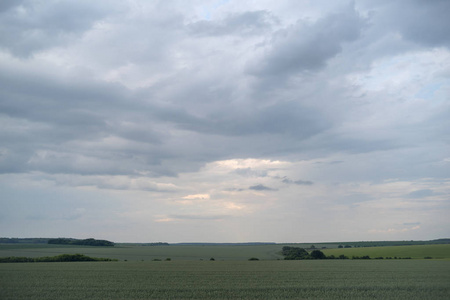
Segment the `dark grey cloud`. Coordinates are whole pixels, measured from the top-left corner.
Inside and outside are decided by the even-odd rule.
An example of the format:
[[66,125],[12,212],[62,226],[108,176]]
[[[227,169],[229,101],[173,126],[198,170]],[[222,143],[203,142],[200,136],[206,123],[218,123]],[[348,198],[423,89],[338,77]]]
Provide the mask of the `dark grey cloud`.
[[78,38],[88,29],[92,27],[95,22],[100,20],[108,14],[114,6],[107,6],[100,3],[94,3],[86,1],[17,1],[13,4],[8,1],[1,8],[6,9],[0,19],[0,42],[1,48],[7,49],[12,53],[20,57],[27,57],[36,52],[51,47],[65,44],[74,38]]
[[224,189],[224,191],[233,192],[238,191],[236,192],[240,192],[245,191],[245,189],[239,188],[228,188]]
[[236,107],[232,111],[217,112],[204,118],[193,119],[191,123],[183,123],[184,128],[200,132],[238,136],[242,135],[265,134],[282,134],[291,135],[300,138],[307,138],[323,131],[331,125],[329,121],[321,116],[320,112],[316,110],[302,105],[300,101],[285,101],[264,107],[254,107],[238,111]]
[[450,21],[448,17],[448,13],[450,10],[450,2],[445,0],[439,0],[425,1],[415,0],[413,1],[400,1],[396,3],[394,2],[389,5],[395,6],[388,12],[388,16],[392,19],[392,26],[397,28],[405,39],[419,43],[428,46],[443,46],[450,47],[450,40],[447,28],[450,28]]
[[226,215],[205,215],[189,214],[185,214],[183,215],[169,215],[168,217],[172,219],[185,220],[220,220],[229,218],[232,216]]
[[5,0],[0,2],[0,13],[3,13],[7,11],[12,8],[16,7],[20,5],[25,1],[23,0]]
[[421,189],[423,190],[418,190],[411,192],[406,196],[409,198],[423,198],[431,196],[435,194],[433,190],[429,189]]
[[284,178],[282,181],[283,183],[288,184],[305,185],[313,185],[313,183],[312,181],[298,180],[292,180],[288,178]]
[[257,184],[259,185],[250,186],[249,189],[251,190],[262,191],[266,190],[267,191],[275,191],[277,190],[263,185],[261,184]]
[[273,24],[277,22],[276,18],[266,11],[250,11],[246,12],[228,15],[224,19],[216,21],[210,21],[204,20],[189,24],[187,27],[190,33],[194,35],[203,36],[219,37],[225,35],[233,35],[244,36],[248,35],[259,34],[271,28]]
[[[24,71],[5,66],[0,73],[0,109],[5,127],[0,133],[4,145],[1,154],[0,170],[4,173],[38,171],[58,173],[103,174],[129,174],[146,173],[152,176],[175,175],[182,171],[197,170],[204,162],[237,157],[280,157],[292,155],[322,155],[336,150],[355,153],[393,149],[406,146],[395,139],[377,138],[366,140],[352,135],[344,137],[332,131],[347,115],[341,111],[352,106],[340,101],[341,94],[331,92],[324,97],[335,96],[332,107],[343,106],[339,111],[327,112],[325,106],[310,104],[323,99],[312,91],[296,96],[303,87],[319,85],[318,89],[330,87],[311,81],[295,88],[283,86],[276,87],[284,92],[259,98],[255,86],[249,85],[247,90],[239,90],[239,82],[248,78],[239,69],[231,76],[223,70],[207,72],[208,76],[202,77],[195,72],[208,65],[199,63],[195,69],[187,69],[164,78],[149,87],[132,90],[119,83],[86,77],[58,76],[58,69],[41,74],[37,69]],[[205,37],[225,34],[243,38],[246,27],[256,34],[259,26],[264,30],[268,51],[262,60],[256,60],[262,68],[257,76],[268,77],[263,81],[272,92],[280,77],[305,70],[315,70],[325,67],[327,60],[341,52],[343,44],[359,38],[367,21],[350,5],[333,14],[326,15],[312,22],[300,21],[280,31],[271,32],[275,18],[270,11],[250,11],[228,15],[223,19],[191,24]],[[182,16],[177,12],[164,12],[161,17],[128,20],[125,24],[110,23],[111,28],[119,28],[99,36],[99,51],[87,46],[87,62],[102,62],[99,74],[109,71],[107,62],[111,60],[112,69],[124,62],[135,64],[157,61],[170,70],[175,65],[173,53],[181,50],[187,38]],[[19,33],[16,40],[26,42],[26,33],[34,27],[50,38],[54,26],[67,33],[62,35],[73,41],[105,16],[112,22],[124,21],[116,18],[117,6],[107,7],[86,2],[68,2],[51,7],[45,3],[23,2],[23,9],[32,15],[23,18],[16,14],[18,8],[10,3],[0,22],[15,21],[10,24]],[[22,45],[24,53],[31,53],[40,49]],[[4,46],[13,50],[15,42],[5,40]],[[74,12],[63,25],[58,26],[69,11]],[[48,42],[49,47],[57,43],[60,35]],[[82,12],[92,6],[87,15]],[[78,14],[84,15],[78,20],[74,20]]]
[[232,172],[239,175],[249,177],[266,177],[267,175],[267,171],[265,170],[253,170],[253,169],[249,167],[250,168],[238,168]]
[[329,15],[311,24],[300,20],[295,25],[280,31],[274,36],[270,44],[268,53],[254,66],[249,69],[250,73],[261,77],[274,76],[272,77],[285,76],[304,71],[313,71],[324,67],[328,59],[332,58],[342,50],[342,43],[353,41],[359,37],[365,25],[365,21],[353,7],[349,6],[341,12]]
[[408,223],[403,223],[403,225],[408,226],[416,226],[421,224],[421,222],[410,222]]

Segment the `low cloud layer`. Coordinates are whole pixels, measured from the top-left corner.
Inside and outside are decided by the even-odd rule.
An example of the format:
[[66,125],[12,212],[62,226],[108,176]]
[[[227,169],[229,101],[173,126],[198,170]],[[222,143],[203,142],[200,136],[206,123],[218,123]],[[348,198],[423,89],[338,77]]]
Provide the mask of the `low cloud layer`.
[[[219,241],[296,241],[422,239],[448,237],[449,187],[450,67],[448,1],[346,1],[282,2],[202,1],[36,1],[1,1],[0,7],[0,185],[1,191],[0,236],[63,236],[108,238],[117,241]],[[314,223],[314,230],[292,233],[291,229]]]

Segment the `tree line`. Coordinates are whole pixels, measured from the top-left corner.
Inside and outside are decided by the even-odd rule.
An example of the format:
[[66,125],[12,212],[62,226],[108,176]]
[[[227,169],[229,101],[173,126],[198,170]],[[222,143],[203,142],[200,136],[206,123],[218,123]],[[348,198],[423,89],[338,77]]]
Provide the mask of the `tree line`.
[[48,244],[56,244],[71,245],[75,245],[96,246],[114,246],[114,243],[110,241],[104,240],[98,240],[91,238],[81,240],[77,239],[63,238],[57,238],[55,239],[50,239],[48,240]]
[[29,257],[4,257],[0,258],[0,263],[15,263],[36,262],[69,262],[92,261],[118,261],[117,259],[103,258],[99,258],[91,257],[81,254],[63,254],[58,256],[48,257],[39,257],[35,258]]
[[[285,260],[296,260],[319,259],[349,259],[349,257],[344,255],[335,256],[333,255],[327,256],[321,251],[316,249],[310,252],[306,251],[305,249],[296,247],[284,246],[281,252]],[[371,259],[371,257],[367,255],[363,256],[352,256],[351,259]],[[393,258],[396,259],[411,259],[411,257],[403,257],[405,258],[398,257]],[[377,257],[374,259],[385,259],[382,257]],[[386,257],[386,259],[392,259],[392,257]]]

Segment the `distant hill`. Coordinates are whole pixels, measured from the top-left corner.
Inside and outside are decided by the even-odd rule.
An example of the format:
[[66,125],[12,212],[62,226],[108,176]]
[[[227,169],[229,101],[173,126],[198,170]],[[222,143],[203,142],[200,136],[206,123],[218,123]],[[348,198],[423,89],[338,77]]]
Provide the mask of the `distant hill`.
[[112,246],[116,245],[113,242],[105,240],[98,240],[91,238],[85,239],[63,238],[12,238],[0,237],[0,244],[51,244],[74,245],[98,246]]
[[49,239],[50,238],[12,238],[0,237],[0,243],[9,244],[16,244],[20,243],[33,244],[47,244]]
[[389,246],[396,246],[417,245],[421,245],[442,244],[450,244],[450,238],[444,238],[440,239],[431,240],[423,241],[416,241],[412,240],[406,241],[371,241],[349,242],[343,242],[339,244],[347,245],[351,245],[353,247],[368,247]]

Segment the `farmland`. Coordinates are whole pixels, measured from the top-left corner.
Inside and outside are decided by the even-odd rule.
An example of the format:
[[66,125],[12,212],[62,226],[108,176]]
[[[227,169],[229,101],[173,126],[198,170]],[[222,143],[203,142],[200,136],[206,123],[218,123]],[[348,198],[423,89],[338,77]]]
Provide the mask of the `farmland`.
[[[150,261],[156,259],[161,259],[170,258],[173,260],[209,260],[212,256],[217,260],[228,260],[232,261],[241,260],[247,260],[251,257],[256,257],[262,260],[271,260],[284,259],[280,252],[284,245],[276,244],[252,245],[175,245],[149,246],[138,246],[120,245],[113,247],[97,247],[66,245],[36,244],[0,244],[0,257],[17,256],[31,257],[54,256],[64,254],[74,254],[78,253],[94,257],[100,257],[132,261]],[[350,257],[368,255],[373,258],[381,256],[384,257],[410,257],[416,259],[422,259],[427,256],[436,259],[450,259],[450,244],[438,244],[436,245],[422,245],[400,246],[344,248],[337,248],[336,244],[334,248],[328,249],[320,249],[327,255],[333,255],[338,256],[342,254]],[[290,244],[299,247],[307,247],[312,244]],[[317,248],[322,245],[316,244]]]
[[354,248],[326,249],[322,251],[327,255],[333,255],[338,256],[342,254],[348,256],[348,257],[368,255],[372,258],[379,257],[397,257],[401,258],[408,257],[415,259],[422,259],[425,257],[430,257],[434,259],[450,259],[450,244],[443,244],[439,245],[436,245],[423,245],[401,246],[374,247]]
[[54,256],[67,253],[70,254],[80,253],[86,255],[96,257],[105,257],[115,259],[133,261],[149,261],[149,260],[170,258],[173,260],[209,260],[212,256],[217,260],[246,260],[251,257],[255,257],[266,260],[274,260],[283,258],[279,253],[281,249],[281,245],[257,245],[241,246],[219,245],[210,245],[206,246],[198,245],[181,245],[159,246],[126,246],[104,247],[75,246],[57,245],[33,245],[28,244],[24,245],[0,245],[0,257],[15,256],[35,257],[44,256]]
[[[396,298],[425,299],[450,299],[450,244],[375,247],[341,248],[321,249],[327,255],[334,255],[384,257],[412,257],[407,260],[316,260],[284,261],[280,253],[283,245],[275,244],[253,245],[164,245],[158,246],[118,245],[114,247],[94,247],[74,245],[28,244],[0,244],[0,257],[17,256],[32,257],[55,256],[67,253],[73,254],[78,253],[89,256],[118,259],[118,262],[45,262],[0,264],[0,299],[147,299],[152,298],[163,299],[290,299],[315,298],[326,299],[367,298],[389,299]],[[261,261],[247,261],[251,257],[257,257]],[[422,259],[429,255],[432,259]],[[209,261],[213,256],[216,261]]]
[[138,262],[29,263],[0,265],[0,299],[147,299],[152,298],[177,299],[263,299],[315,298],[328,299],[367,298],[390,299],[394,298],[425,299],[448,299],[450,295],[450,261],[416,260],[386,260],[380,261],[329,260],[325,261],[184,261]]

